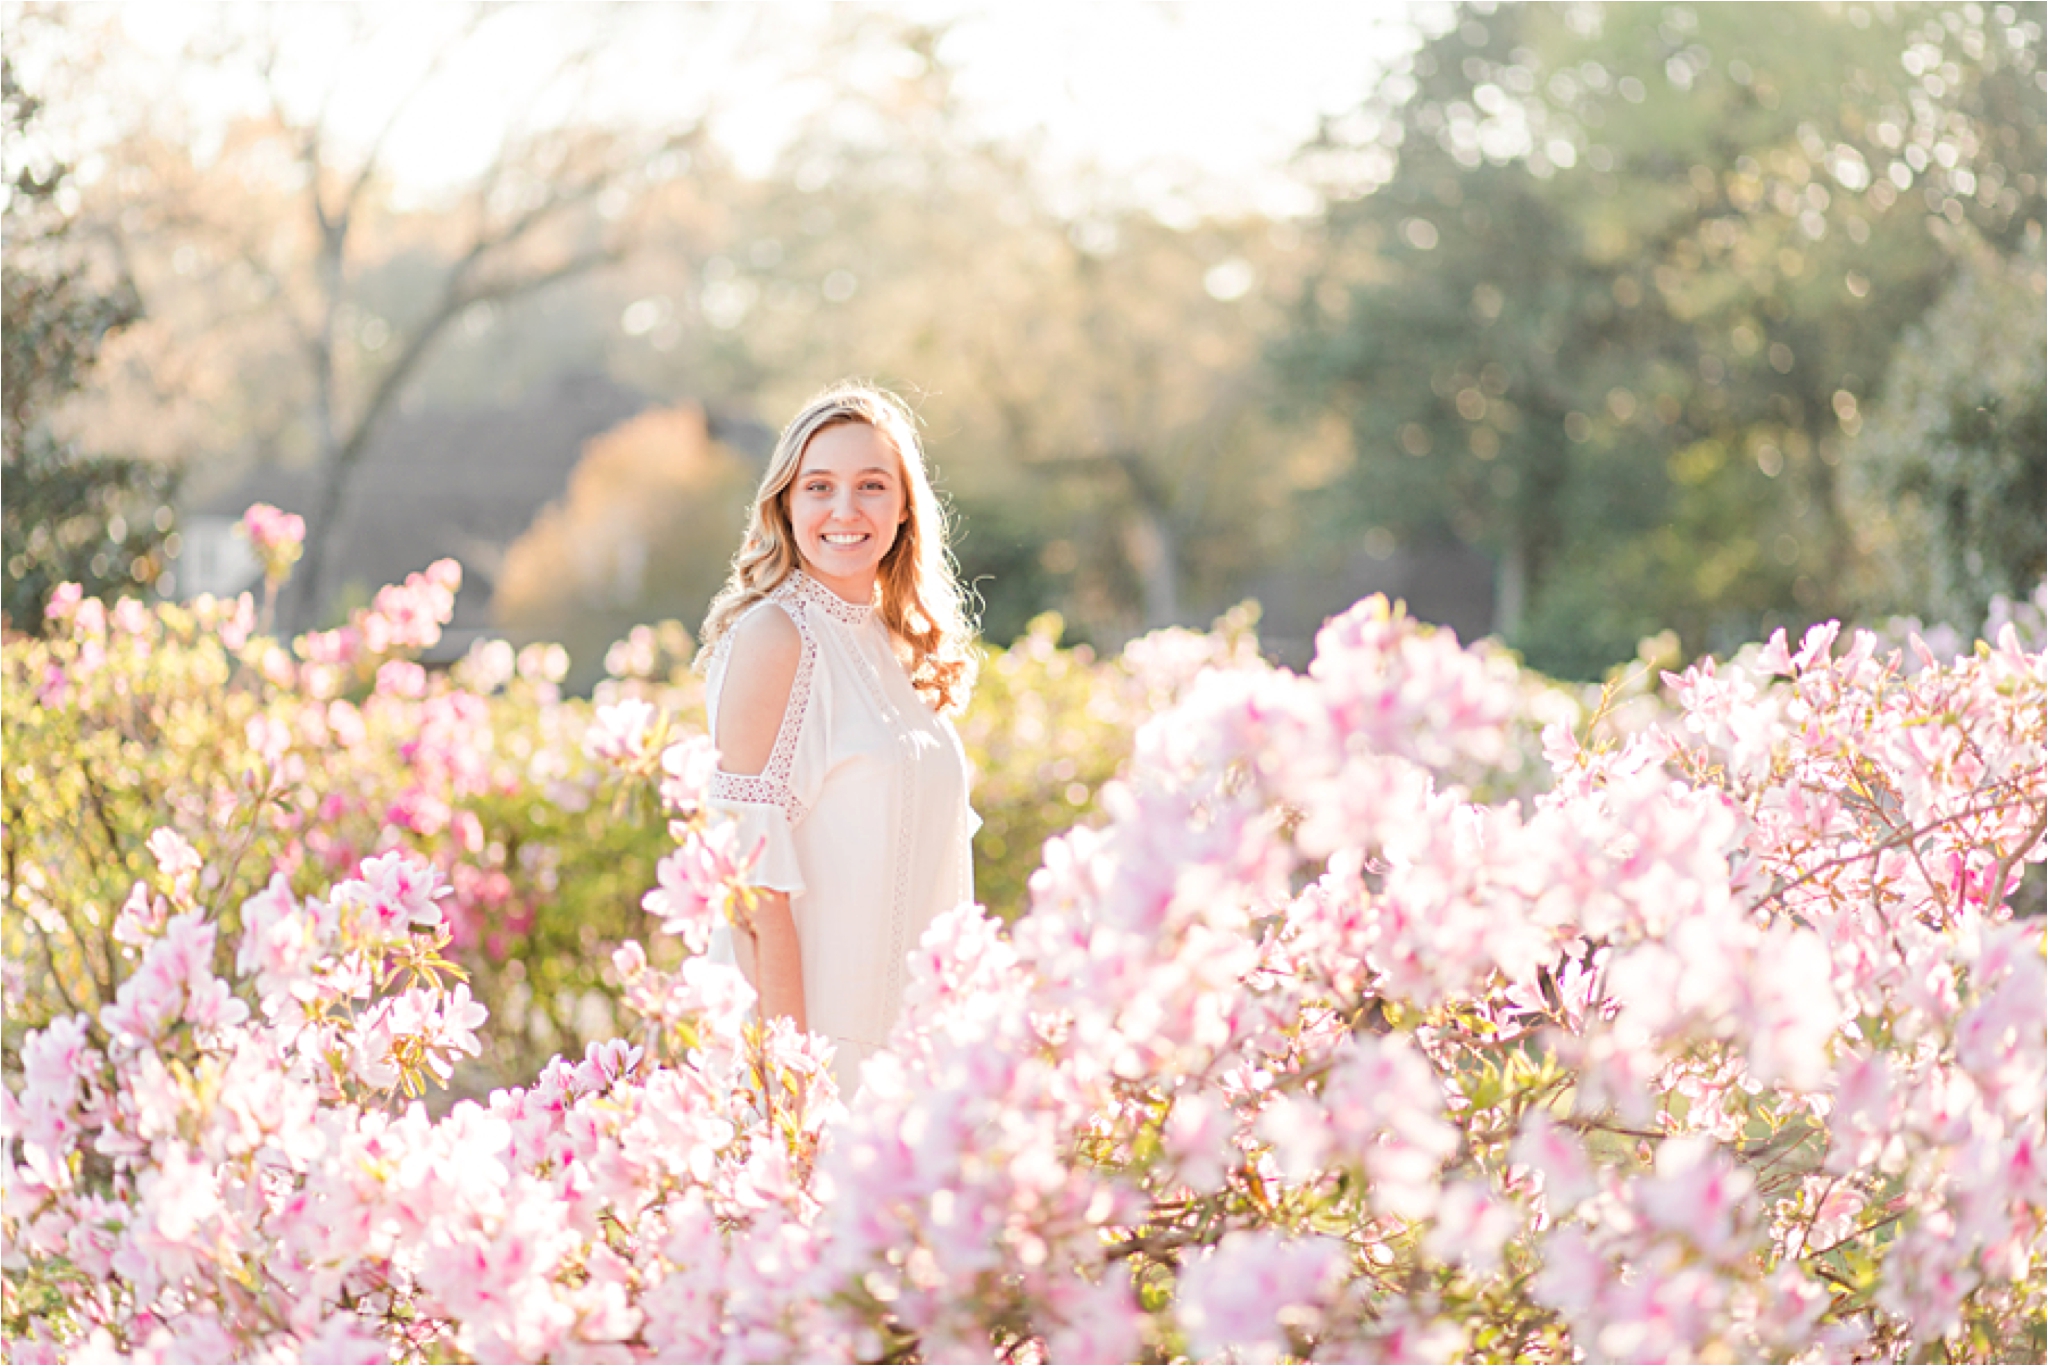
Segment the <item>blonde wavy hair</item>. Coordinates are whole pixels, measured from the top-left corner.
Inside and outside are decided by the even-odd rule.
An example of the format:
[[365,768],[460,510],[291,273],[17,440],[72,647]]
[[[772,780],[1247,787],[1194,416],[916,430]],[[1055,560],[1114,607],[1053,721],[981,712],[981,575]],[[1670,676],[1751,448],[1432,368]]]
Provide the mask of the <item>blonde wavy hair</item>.
[[896,451],[905,483],[907,517],[878,569],[881,620],[907,649],[909,680],[934,711],[951,715],[965,708],[979,663],[973,646],[974,629],[949,551],[947,518],[932,487],[911,410],[893,394],[864,382],[842,381],[813,396],[783,431],[769,460],[751,509],[749,524],[726,583],[711,604],[704,624],[698,666],[703,668],[720,641],[750,607],[778,589],[801,565],[789,509],[790,494],[808,444],[821,430],[847,423],[865,423],[880,433]]

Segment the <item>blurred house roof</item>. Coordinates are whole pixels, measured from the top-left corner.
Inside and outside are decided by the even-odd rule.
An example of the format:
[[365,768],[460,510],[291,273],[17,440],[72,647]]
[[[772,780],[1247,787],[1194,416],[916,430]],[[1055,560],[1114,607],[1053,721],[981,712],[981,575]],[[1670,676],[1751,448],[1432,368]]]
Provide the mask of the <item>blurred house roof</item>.
[[[566,374],[518,404],[495,408],[394,413],[373,437],[344,499],[327,581],[329,595],[375,590],[446,556],[463,564],[464,582],[444,649],[460,650],[491,625],[490,604],[505,553],[547,505],[563,496],[585,443],[654,405],[655,400],[600,375]],[[315,486],[314,470],[274,468],[259,469],[222,494],[186,511],[189,518],[236,519],[255,501],[309,517]],[[711,436],[753,460],[764,463],[776,434],[754,418],[712,410],[707,413]]]

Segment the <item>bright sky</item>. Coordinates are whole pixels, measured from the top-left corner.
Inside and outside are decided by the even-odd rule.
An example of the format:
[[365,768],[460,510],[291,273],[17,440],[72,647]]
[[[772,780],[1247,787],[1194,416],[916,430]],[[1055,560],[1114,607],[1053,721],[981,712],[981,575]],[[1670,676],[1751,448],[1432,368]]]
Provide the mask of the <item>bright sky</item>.
[[[1050,167],[1093,166],[1143,200],[1172,210],[1242,208],[1304,212],[1313,201],[1285,169],[1289,154],[1314,131],[1318,116],[1357,104],[1384,65],[1413,44],[1434,7],[1320,0],[1163,3],[900,0],[863,7],[923,22],[955,21],[940,51],[959,71],[959,92],[992,133],[1039,134]],[[832,31],[858,11],[805,0],[778,4],[515,4],[499,10],[407,111],[388,147],[388,165],[399,186],[424,194],[480,168],[511,119],[545,120],[575,104],[642,120],[682,119],[715,101],[715,131],[749,169],[766,168],[822,92],[805,74]],[[175,84],[198,113],[190,135],[202,145],[223,116],[261,101],[255,84],[179,57],[190,40],[220,25],[276,32],[289,93],[304,114],[328,97],[334,128],[365,140],[469,10],[446,4],[240,4],[132,0],[112,8],[126,31],[153,55],[123,78],[131,90]],[[542,80],[565,52],[596,38],[588,89],[549,94]]]

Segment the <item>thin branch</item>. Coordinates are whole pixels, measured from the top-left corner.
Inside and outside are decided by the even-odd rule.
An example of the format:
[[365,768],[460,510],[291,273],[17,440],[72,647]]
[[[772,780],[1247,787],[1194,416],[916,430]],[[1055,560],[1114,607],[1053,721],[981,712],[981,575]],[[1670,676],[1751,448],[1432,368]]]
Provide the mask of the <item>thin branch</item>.
[[[489,225],[489,202],[510,170],[523,158],[530,156],[537,140],[526,133],[521,121],[509,123],[492,159],[475,181],[470,200],[474,210],[473,232],[481,238]],[[567,81],[569,74],[593,63],[604,46],[602,39],[594,35],[578,50],[565,57],[553,67],[542,86],[533,91],[523,103],[521,113],[530,112],[547,104],[549,95]]]
[[63,983],[49,935],[31,918],[31,929],[41,948],[50,983],[73,1014],[89,1014],[77,1002]]
[[350,219],[381,163],[384,147],[398,125],[417,100],[433,83],[459,49],[468,43],[496,11],[494,7],[479,7],[472,11],[464,25],[440,45],[416,79],[402,94],[372,138],[355,176],[343,194],[341,214],[344,221]]
[[2006,884],[2014,864],[2024,859],[2025,855],[2037,845],[2048,832],[2048,810],[2044,810],[2043,815],[2009,853],[2002,857],[1996,867],[1987,900],[1987,909],[2003,904],[2006,894]]
[[[578,183],[551,192],[494,233],[479,232],[469,248],[451,271],[449,281],[451,289],[457,289],[472,270],[488,257],[515,245],[535,229],[552,220],[564,210],[598,197],[617,180],[617,168],[608,166]],[[673,140],[662,145],[664,150],[673,145]]]
[[1823,1257],[1867,1235],[1897,1222],[1904,1218],[1908,1211],[1900,1210],[1860,1228],[1824,1248],[1809,1250],[1804,1256],[1811,1258]]
[[1673,1135],[1665,1132],[1641,1130],[1607,1122],[1597,1117],[1586,1118],[1572,1116],[1559,1121],[1564,1127],[1583,1132],[1604,1132],[1646,1140],[1663,1140]]
[[1776,888],[1758,902],[1756,908],[1760,910],[1774,902],[1783,903],[1786,894],[1817,879],[1826,873],[1872,859],[1903,845],[1909,846],[1922,837],[1946,826],[1977,817],[1996,813],[2012,804],[2011,800],[2004,800],[1938,818],[1919,828],[1906,831],[1880,843],[1816,865],[1801,876]]
[[1895,832],[1895,838],[1903,841],[1905,849],[1921,879],[1932,895],[1943,921],[1949,920],[1951,913],[1949,900],[1943,888],[1927,867],[1918,845],[1918,837],[1902,830],[1880,804],[1875,809],[1876,818],[1889,830]]
[[1814,1197],[1813,1208],[1806,1220],[1800,1238],[1801,1248],[1810,1248],[1811,1237],[1823,1206],[1841,1183],[1841,1177],[1831,1176],[1818,1195]]
[[383,373],[343,453],[343,464],[352,466],[366,443],[369,433],[446,326],[475,304],[505,302],[594,269],[617,262],[625,256],[624,248],[614,247],[576,255],[538,274],[447,293],[427,322],[416,329],[396,361]]
[[310,197],[315,221],[324,240],[332,236],[333,228],[322,191],[324,160],[322,152],[322,131],[333,94],[331,84],[324,93],[313,118],[302,125],[297,125],[284,106],[277,68],[281,55],[278,39],[273,28],[256,63],[267,96],[271,114],[279,129],[298,134],[297,156],[307,171]]

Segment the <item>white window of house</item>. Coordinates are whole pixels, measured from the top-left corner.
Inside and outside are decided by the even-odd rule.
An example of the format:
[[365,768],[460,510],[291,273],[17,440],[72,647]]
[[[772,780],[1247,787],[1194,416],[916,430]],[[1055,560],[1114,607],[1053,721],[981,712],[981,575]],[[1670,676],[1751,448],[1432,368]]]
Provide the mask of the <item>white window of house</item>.
[[182,528],[184,544],[179,559],[177,574],[180,596],[190,597],[205,593],[226,597],[256,587],[262,569],[246,540],[236,533],[240,519],[196,514],[187,518]]

